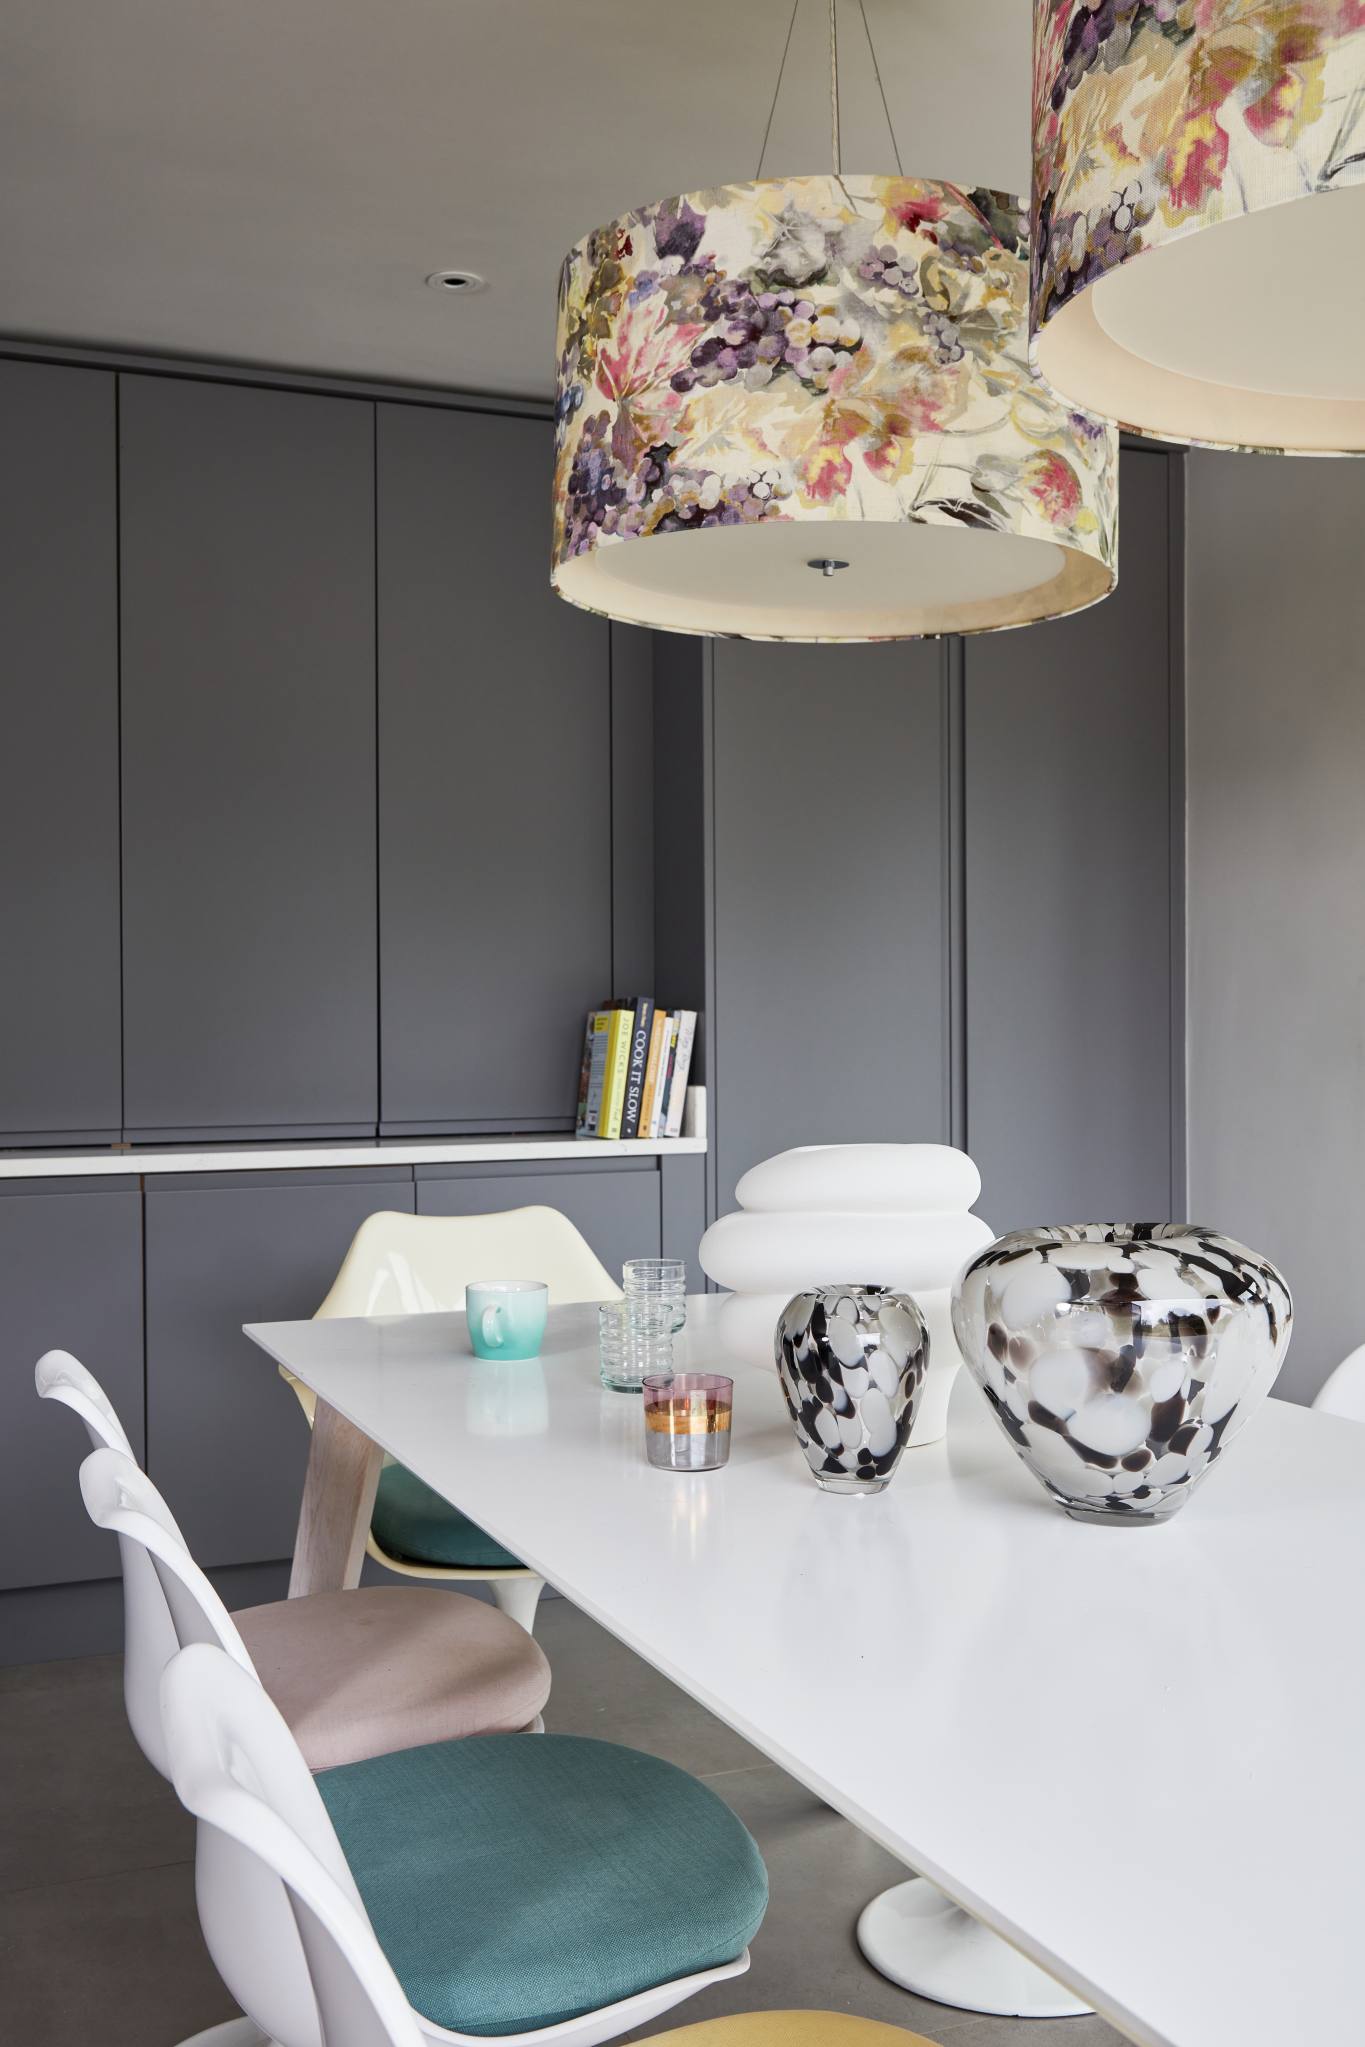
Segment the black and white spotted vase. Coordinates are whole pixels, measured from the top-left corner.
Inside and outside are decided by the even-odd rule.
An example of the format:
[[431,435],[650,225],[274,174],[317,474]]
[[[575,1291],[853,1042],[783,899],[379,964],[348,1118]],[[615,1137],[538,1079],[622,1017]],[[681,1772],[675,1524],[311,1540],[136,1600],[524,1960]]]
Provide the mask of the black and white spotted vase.
[[968,1366],[1023,1461],[1066,1512],[1079,1520],[1143,1524],[1163,1520],[1176,1512],[1269,1392],[1288,1348],[1293,1306],[1283,1278],[1269,1260],[1210,1230],[1192,1225],[1054,1226],[1005,1235],[966,1265],[952,1300],[954,1330]]
[[844,1494],[879,1493],[888,1484],[905,1449],[928,1364],[929,1336],[918,1306],[910,1296],[877,1286],[842,1286],[796,1294],[780,1316],[775,1335],[775,1358],[786,1402],[800,1444],[818,1484],[827,1491]]

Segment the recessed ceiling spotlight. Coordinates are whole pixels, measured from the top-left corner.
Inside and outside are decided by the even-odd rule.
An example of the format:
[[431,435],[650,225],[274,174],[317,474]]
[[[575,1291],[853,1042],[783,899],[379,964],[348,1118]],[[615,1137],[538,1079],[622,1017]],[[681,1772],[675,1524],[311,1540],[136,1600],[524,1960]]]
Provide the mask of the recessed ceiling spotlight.
[[433,272],[427,276],[425,282],[432,289],[443,293],[469,295],[486,288],[486,279],[478,273],[461,269],[449,269]]

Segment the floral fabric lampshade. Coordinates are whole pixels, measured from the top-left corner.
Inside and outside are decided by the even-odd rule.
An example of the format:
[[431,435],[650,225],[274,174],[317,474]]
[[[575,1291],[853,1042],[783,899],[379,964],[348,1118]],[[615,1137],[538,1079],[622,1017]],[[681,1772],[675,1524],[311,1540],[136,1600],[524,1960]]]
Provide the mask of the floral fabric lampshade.
[[1027,225],[1015,198],[916,178],[824,175],[718,187],[644,207],[587,236],[567,257],[560,282],[553,583],[562,596],[588,609],[647,626],[761,639],[856,640],[992,630],[1078,610],[1109,593],[1117,578],[1117,434],[1049,394],[1027,359]]
[[1053,387],[1134,431],[1186,442],[1316,453],[1365,451],[1365,0],[1035,0],[1032,330],[1034,362]]

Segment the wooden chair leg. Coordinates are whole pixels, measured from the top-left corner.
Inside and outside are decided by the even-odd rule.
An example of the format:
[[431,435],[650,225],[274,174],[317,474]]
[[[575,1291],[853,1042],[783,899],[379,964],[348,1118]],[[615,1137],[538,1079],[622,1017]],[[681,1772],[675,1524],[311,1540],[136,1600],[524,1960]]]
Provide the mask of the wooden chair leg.
[[354,1588],[359,1582],[382,1459],[381,1448],[322,1400],[317,1401],[288,1596]]

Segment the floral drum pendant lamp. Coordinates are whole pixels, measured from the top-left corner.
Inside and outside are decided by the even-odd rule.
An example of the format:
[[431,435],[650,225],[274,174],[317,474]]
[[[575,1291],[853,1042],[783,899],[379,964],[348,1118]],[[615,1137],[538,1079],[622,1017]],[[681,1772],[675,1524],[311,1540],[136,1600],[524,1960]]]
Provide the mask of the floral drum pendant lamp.
[[1365,0],[1034,0],[1033,361],[1056,390],[1137,432],[1187,442],[1303,453],[1365,452]]
[[1053,395],[1028,363],[1028,226],[1017,199],[926,179],[832,173],[718,186],[642,207],[587,236],[568,256],[560,278],[552,583],[563,597],[587,609],[649,627],[759,639],[841,641],[984,631],[1074,612],[1108,594],[1117,579],[1117,432]]

